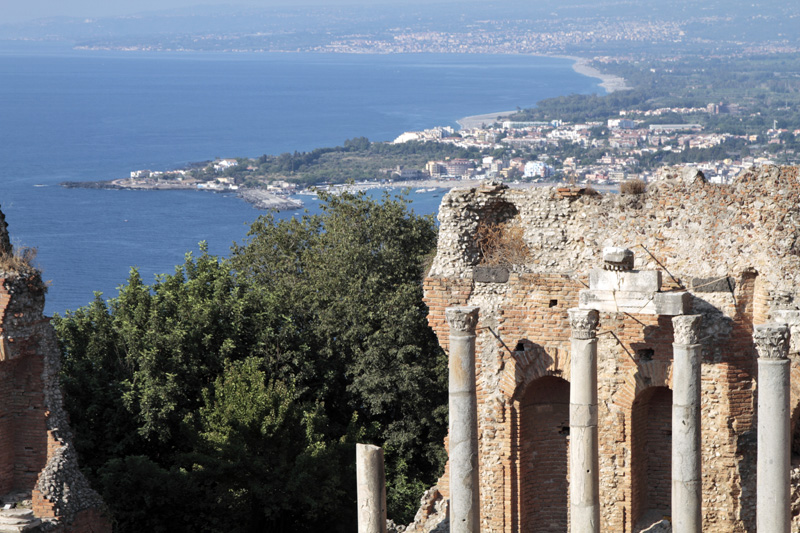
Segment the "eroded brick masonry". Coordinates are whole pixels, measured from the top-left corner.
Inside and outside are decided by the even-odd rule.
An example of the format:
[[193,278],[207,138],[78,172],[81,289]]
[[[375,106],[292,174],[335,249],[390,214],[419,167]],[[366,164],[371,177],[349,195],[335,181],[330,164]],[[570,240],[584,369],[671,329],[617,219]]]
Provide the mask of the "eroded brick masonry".
[[[800,310],[800,178],[797,167],[767,167],[742,174],[733,185],[712,185],[694,171],[675,170],[664,180],[649,184],[644,195],[588,194],[584,191],[547,188],[519,190],[495,186],[451,191],[443,200],[439,214],[440,228],[438,252],[424,285],[430,325],[447,351],[449,330],[444,309],[454,306],[478,307],[476,375],[478,400],[481,532],[563,532],[568,530],[570,343],[569,309],[581,306],[581,292],[589,287],[591,270],[602,267],[604,247],[623,247],[634,251],[634,271],[660,271],[662,293],[687,293],[687,314],[702,314],[701,423],[703,531],[724,533],[755,531],[757,359],[753,338],[753,326],[776,320],[782,311]],[[670,470],[673,345],[674,335],[671,316],[620,305],[620,309],[600,311],[598,335],[598,416],[601,531],[632,532],[670,515]],[[522,228],[528,258],[506,269],[486,269],[476,240],[479,224],[502,223]],[[791,324],[791,420],[795,454],[800,455],[800,329]],[[431,516],[448,497],[448,470],[408,531],[429,531],[436,522]]]
[[4,507],[0,512],[0,530],[5,531],[43,531],[83,533],[111,532],[111,527],[100,498],[90,487],[79,470],[58,382],[60,356],[54,330],[47,317],[43,316],[45,287],[38,272],[21,261],[14,259],[3,216],[0,212],[0,356],[0,498]]

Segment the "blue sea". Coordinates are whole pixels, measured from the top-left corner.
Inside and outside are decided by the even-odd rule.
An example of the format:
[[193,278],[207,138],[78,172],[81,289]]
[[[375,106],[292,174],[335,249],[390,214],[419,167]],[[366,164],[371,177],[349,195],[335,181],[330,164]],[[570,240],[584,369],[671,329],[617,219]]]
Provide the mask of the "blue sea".
[[[61,188],[58,182],[114,179],[138,169],[164,170],[218,157],[256,156],[339,145],[349,138],[366,135],[372,141],[390,141],[404,131],[451,125],[461,117],[533,106],[538,100],[563,94],[601,92],[598,80],[576,74],[567,59],[521,56],[412,54],[372,55],[277,53],[168,53],[77,51],[58,43],[0,42],[0,208],[5,214],[13,244],[38,248],[38,264],[50,285],[45,312],[52,315],[87,304],[98,290],[107,298],[115,296],[134,265],[149,283],[157,273],[171,272],[200,241],[207,241],[212,253],[226,256],[232,241],[241,242],[259,212],[232,195],[189,191],[115,191]],[[417,213],[435,213],[440,199],[438,194],[410,194]],[[313,213],[317,203],[301,196]],[[299,214],[283,212],[281,218]]]

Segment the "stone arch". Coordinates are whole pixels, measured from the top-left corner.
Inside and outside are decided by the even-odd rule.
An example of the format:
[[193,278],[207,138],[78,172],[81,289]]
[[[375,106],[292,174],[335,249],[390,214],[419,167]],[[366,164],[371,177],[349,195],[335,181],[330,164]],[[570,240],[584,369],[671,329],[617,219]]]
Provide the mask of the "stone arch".
[[555,376],[570,381],[570,370],[571,354],[569,349],[555,346],[546,347],[533,343],[525,338],[516,343],[515,348],[523,348],[511,352],[510,360],[506,362],[501,378],[501,389],[508,398],[518,401],[528,388],[529,384],[538,379],[547,376]]
[[[630,506],[626,513],[628,527],[632,529],[635,524],[651,510],[647,505],[647,463],[642,462],[643,455],[634,450],[634,445],[643,445],[646,451],[647,439],[647,426],[640,423],[637,427],[635,414],[642,415],[644,408],[649,407],[650,396],[658,389],[669,390],[669,423],[665,428],[662,420],[662,429],[671,432],[671,406],[672,364],[668,361],[654,359],[647,361],[639,360],[636,366],[628,372],[622,385],[612,397],[613,407],[624,415],[626,447],[630,452],[628,467],[630,497],[628,501]],[[671,473],[667,471],[668,480],[666,498],[669,502],[670,494]],[[671,463],[671,447],[665,464],[668,470]],[[666,415],[662,409],[661,414]]]
[[519,482],[520,500],[519,522],[515,530],[522,532],[560,533],[567,530],[569,510],[568,503],[569,492],[568,479],[569,417],[569,382],[560,377],[545,375],[529,383],[519,401],[519,426],[517,447],[519,462]]

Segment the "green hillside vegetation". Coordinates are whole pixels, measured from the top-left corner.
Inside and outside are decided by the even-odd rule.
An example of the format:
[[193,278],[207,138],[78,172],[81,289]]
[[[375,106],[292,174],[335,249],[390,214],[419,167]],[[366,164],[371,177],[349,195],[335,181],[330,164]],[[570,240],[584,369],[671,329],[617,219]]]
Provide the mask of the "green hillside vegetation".
[[647,123],[691,122],[703,124],[707,130],[737,134],[760,132],[772,127],[775,119],[779,128],[800,128],[800,57],[796,54],[777,54],[766,56],[712,58],[686,56],[676,60],[621,61],[594,64],[599,70],[624,77],[633,90],[619,91],[605,95],[570,95],[541,100],[535,108],[523,110],[510,120],[550,120],[557,119],[574,122],[601,120],[617,117],[621,109],[634,109],[645,110],[666,107],[702,107],[712,103],[723,103],[729,108],[718,115],[704,114],[653,117]]
[[[239,165],[227,169],[222,175],[235,177],[237,183],[256,186],[266,181],[281,179],[307,186],[325,182],[342,183],[352,180],[377,180],[391,177],[390,172],[398,166],[421,170],[429,160],[466,157],[477,157],[477,150],[470,151],[447,144],[428,142],[411,142],[399,144],[383,143],[373,143],[364,137],[346,140],[343,146],[314,149],[308,152],[284,153],[276,156],[263,155],[255,159],[241,159]],[[198,172],[198,178],[214,179],[220,176],[211,171],[207,177]],[[256,171],[246,168],[256,166]]]
[[390,517],[399,522],[410,522],[423,490],[436,481],[444,466],[443,440],[446,430],[446,359],[427,323],[421,283],[423,264],[435,248],[436,233],[433,218],[414,215],[402,199],[385,197],[380,203],[361,195],[326,196],[324,213],[279,221],[266,214],[254,223],[245,242],[233,246],[229,259],[211,256],[202,245],[199,256],[187,255],[185,263],[147,286],[134,269],[117,297],[105,303],[99,295],[90,305],[54,319],[63,355],[62,383],[82,466],[109,506],[119,532],[223,531],[228,532],[356,531],[354,443],[367,442],[385,447]]

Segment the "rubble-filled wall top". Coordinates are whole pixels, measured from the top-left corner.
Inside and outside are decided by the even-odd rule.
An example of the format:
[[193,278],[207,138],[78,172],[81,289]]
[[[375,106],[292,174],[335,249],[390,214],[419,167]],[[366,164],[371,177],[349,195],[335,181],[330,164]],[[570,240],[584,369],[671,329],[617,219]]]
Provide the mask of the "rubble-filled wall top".
[[487,186],[477,189],[453,190],[443,198],[439,214],[440,226],[438,252],[430,272],[429,277],[459,278],[472,277],[481,260],[481,251],[476,241],[479,224],[504,223],[519,227],[527,249],[525,261],[510,266],[512,271],[584,275],[601,264],[603,247],[625,246],[635,252],[637,269],[661,269],[673,276],[678,285],[690,289],[701,280],[714,280],[756,271],[770,294],[770,299],[782,308],[797,308],[800,302],[796,287],[800,287],[800,178],[797,167],[769,167],[746,171],[731,185],[709,184],[697,170],[675,170],[664,180],[649,184],[644,194],[587,194],[563,196],[554,188],[511,189],[498,186]]

